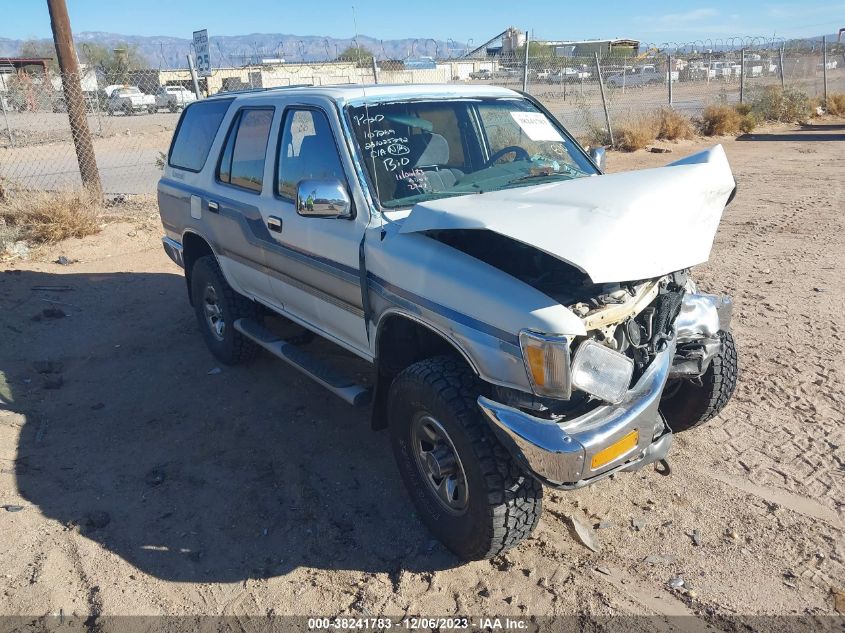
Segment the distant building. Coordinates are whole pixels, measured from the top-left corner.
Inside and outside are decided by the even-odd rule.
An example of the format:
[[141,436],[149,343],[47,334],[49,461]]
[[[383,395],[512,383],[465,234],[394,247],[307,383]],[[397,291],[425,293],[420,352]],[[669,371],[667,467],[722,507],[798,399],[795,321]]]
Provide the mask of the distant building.
[[555,48],[555,54],[559,57],[570,57],[593,56],[598,53],[599,57],[624,57],[637,56],[639,52],[640,42],[632,39],[599,39],[595,40],[565,41],[547,41],[542,43]]

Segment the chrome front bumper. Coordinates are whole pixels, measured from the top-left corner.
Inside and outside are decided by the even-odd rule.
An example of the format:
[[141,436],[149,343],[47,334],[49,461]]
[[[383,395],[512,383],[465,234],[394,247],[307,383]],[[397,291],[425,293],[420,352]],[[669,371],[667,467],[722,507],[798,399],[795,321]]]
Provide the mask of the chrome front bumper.
[[[672,365],[676,345],[673,340],[666,350],[658,354],[635,385],[628,392],[624,401],[617,405],[602,405],[579,417],[560,422],[535,417],[515,408],[500,404],[482,396],[478,398],[478,404],[497,435],[514,457],[524,465],[543,483],[558,488],[578,488],[595,482],[621,470],[635,470],[664,458],[671,446],[672,435],[658,410],[660,399]],[[606,464],[592,468],[592,457],[626,436],[636,428],[639,432],[638,445]]]

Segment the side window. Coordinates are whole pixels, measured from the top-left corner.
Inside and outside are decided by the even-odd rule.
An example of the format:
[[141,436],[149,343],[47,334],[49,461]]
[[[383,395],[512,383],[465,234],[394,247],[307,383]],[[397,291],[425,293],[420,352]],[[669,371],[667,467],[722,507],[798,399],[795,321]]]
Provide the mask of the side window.
[[223,100],[209,100],[196,103],[187,107],[180,120],[170,149],[169,160],[169,166],[196,172],[201,171],[206,161],[209,152],[222,120],[231,103],[231,99]]
[[273,109],[244,109],[239,112],[231,127],[218,166],[217,175],[218,181],[257,192],[262,190],[264,170],[268,139],[273,116]]
[[325,114],[319,110],[301,109],[289,109],[286,114],[280,142],[276,191],[278,195],[291,201],[295,200],[297,185],[301,180],[312,179],[335,179],[345,183],[346,181],[332,130]]

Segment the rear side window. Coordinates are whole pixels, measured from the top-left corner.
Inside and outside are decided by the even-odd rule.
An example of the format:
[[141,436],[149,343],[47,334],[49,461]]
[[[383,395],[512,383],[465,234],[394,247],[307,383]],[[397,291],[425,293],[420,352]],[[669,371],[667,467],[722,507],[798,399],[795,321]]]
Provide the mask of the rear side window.
[[202,170],[221,122],[232,101],[232,99],[203,101],[189,106],[184,113],[177,128],[170,152],[169,162],[170,166],[191,171],[198,172]]
[[238,114],[230,130],[218,165],[217,178],[221,182],[258,192],[262,189],[266,152],[273,115],[273,109],[243,109]]

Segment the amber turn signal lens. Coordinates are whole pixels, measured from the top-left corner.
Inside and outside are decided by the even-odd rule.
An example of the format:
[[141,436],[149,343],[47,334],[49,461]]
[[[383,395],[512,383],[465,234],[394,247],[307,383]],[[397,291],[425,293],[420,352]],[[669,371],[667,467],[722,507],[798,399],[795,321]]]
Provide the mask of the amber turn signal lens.
[[616,442],[598,452],[592,458],[590,467],[594,470],[611,462],[621,456],[627,453],[638,445],[639,434],[638,429],[635,429]]

